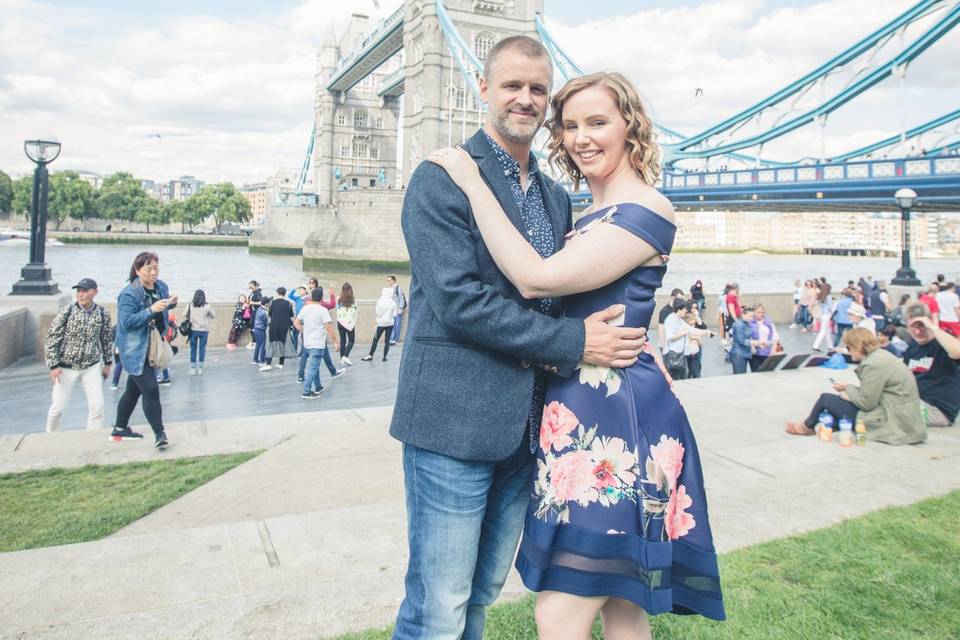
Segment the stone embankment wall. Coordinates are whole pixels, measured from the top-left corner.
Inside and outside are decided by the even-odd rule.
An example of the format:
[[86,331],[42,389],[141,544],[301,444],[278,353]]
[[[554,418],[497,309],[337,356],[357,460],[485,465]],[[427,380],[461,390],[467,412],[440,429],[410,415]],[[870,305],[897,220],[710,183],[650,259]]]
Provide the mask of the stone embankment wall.
[[[49,308],[38,314],[31,312],[28,317],[28,307],[14,307],[0,308],[0,368],[21,357],[32,354],[38,358],[42,358],[42,342],[56,309],[52,303]],[[779,328],[783,329],[792,322],[793,308],[792,293],[761,294],[743,295],[742,304],[752,304],[763,303],[769,316]],[[223,347],[227,342],[235,306],[231,303],[216,303],[211,305],[218,316],[212,321],[208,347]],[[369,345],[375,333],[375,300],[360,300],[356,333],[358,345]],[[706,324],[714,330],[719,326],[715,304],[715,294],[708,294],[705,315]],[[656,296],[656,306],[657,312],[669,299],[665,294]],[[179,319],[185,316],[186,306],[182,302],[174,312]],[[243,347],[250,339],[250,333],[245,330],[239,344]],[[115,304],[111,303],[107,305],[114,323],[116,319]],[[655,312],[650,331],[656,331],[657,325]],[[185,346],[185,339],[180,336],[176,344]],[[403,335],[407,331],[406,317],[403,323]],[[334,310],[331,314],[335,320],[336,315]]]
[[249,245],[252,250],[301,252],[306,260],[325,260],[370,263],[407,263],[408,259],[400,225],[400,213],[404,191],[389,189],[356,189],[337,192],[335,204],[318,207],[273,207],[268,211],[266,224],[256,228]]

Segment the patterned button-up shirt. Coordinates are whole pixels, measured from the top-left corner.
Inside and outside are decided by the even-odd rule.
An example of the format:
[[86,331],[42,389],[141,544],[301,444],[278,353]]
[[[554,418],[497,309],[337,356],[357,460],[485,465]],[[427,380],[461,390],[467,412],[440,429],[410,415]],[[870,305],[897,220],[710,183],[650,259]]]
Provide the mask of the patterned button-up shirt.
[[[488,134],[484,133],[505,175],[509,181],[514,200],[519,209],[523,235],[542,257],[547,258],[557,250],[550,217],[538,181],[539,166],[535,157],[531,152],[528,162],[527,189],[524,193],[521,181],[521,170],[519,162],[514,158]],[[539,438],[546,382],[546,372],[538,369],[535,373],[533,398],[528,416],[528,424],[530,436],[530,450],[534,451]],[[543,314],[550,315],[553,303],[553,299],[545,298],[538,301],[538,311]]]

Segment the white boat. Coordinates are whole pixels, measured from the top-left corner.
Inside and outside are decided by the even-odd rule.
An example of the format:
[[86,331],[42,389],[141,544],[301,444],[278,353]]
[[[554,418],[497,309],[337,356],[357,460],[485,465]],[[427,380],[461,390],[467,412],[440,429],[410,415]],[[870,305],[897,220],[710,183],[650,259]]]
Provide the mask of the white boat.
[[[28,231],[8,229],[0,229],[0,247],[7,246],[29,246],[30,242],[30,235]],[[64,246],[64,243],[54,238],[46,238],[46,246]]]

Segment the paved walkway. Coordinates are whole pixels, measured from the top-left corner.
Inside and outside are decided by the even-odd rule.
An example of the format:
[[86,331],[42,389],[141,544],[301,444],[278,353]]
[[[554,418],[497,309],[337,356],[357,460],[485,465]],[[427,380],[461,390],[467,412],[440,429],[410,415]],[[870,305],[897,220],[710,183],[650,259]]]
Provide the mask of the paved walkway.
[[[320,400],[302,401],[296,381],[297,360],[289,361],[283,370],[260,372],[250,364],[252,351],[242,349],[230,353],[223,348],[209,349],[203,377],[188,376],[189,357],[185,352],[178,353],[171,368],[172,385],[160,387],[165,421],[171,422],[195,421],[199,419],[214,420],[237,417],[266,416],[307,411],[354,408],[390,405],[394,403],[402,345],[392,346],[388,362],[382,362],[378,357],[369,363],[359,360],[369,349],[369,345],[357,345],[352,353],[354,366],[348,368],[346,375],[331,382]],[[0,388],[17,388],[17,394],[0,394],[0,435],[44,431],[51,390],[46,368],[42,363],[25,359],[0,371]],[[82,388],[78,385],[64,411],[62,430],[84,429],[86,420],[86,405]],[[707,340],[703,360],[705,377],[730,374],[731,366],[723,360],[719,339]],[[814,336],[783,328],[784,347],[791,353],[808,353]],[[114,424],[117,402],[126,379],[124,374],[119,391],[112,392],[105,388],[105,421]],[[133,416],[134,423],[145,421],[139,404]],[[321,368],[322,383],[326,386],[330,380],[326,368]]]
[[[194,638],[319,638],[390,623],[402,595],[402,577],[406,560],[405,527],[399,445],[385,433],[391,407],[170,424],[171,448],[159,453],[145,443],[109,443],[104,432],[69,432],[0,437],[0,471],[172,457],[264,448],[268,451],[104,540],[0,555],[0,638],[5,640],[70,638],[165,639]],[[960,429],[932,429],[927,444],[895,448],[875,443],[847,449],[808,438],[789,437],[781,431],[784,419],[802,417],[818,393],[828,389],[827,375],[850,381],[854,374],[816,369],[756,376],[718,377],[678,383],[676,388],[696,430],[707,484],[716,543],[721,552],[832,524],[884,506],[905,504],[960,488]],[[503,597],[516,597],[524,592],[513,572]]]

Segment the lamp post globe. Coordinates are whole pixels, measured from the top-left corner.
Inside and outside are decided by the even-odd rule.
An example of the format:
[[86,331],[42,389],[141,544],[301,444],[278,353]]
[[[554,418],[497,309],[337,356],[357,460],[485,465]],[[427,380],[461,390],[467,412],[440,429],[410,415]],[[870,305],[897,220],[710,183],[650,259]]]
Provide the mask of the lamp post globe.
[[894,193],[894,198],[901,212],[902,239],[901,266],[897,271],[896,276],[891,280],[891,284],[901,286],[920,286],[921,282],[917,277],[915,271],[911,266],[910,253],[910,211],[917,199],[917,193],[909,188],[901,188]]
[[21,278],[14,285],[10,295],[51,295],[59,293],[59,288],[52,278],[51,270],[45,262],[46,227],[49,184],[49,176],[46,166],[60,156],[61,144],[55,136],[47,136],[24,141],[24,152],[35,165],[32,194],[29,262],[21,270]]

